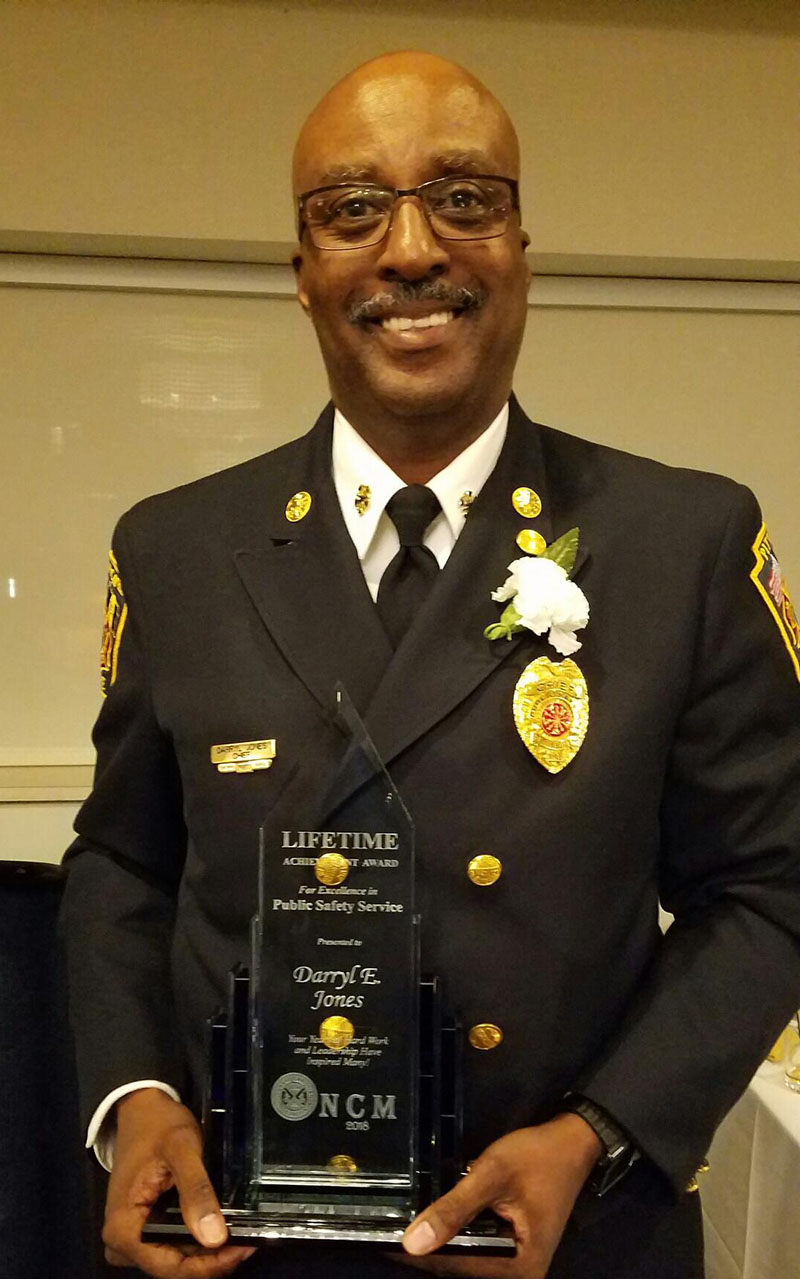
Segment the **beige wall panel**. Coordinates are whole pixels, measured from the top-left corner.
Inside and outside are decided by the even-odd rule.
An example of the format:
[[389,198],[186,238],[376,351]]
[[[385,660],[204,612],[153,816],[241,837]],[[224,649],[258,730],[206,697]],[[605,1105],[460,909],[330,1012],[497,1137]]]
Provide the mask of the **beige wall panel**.
[[78,807],[76,803],[57,802],[53,803],[0,803],[0,860],[45,862],[56,863],[61,861],[63,853],[74,837],[72,825]]
[[140,497],[230,465],[299,434],[325,399],[324,377],[307,321],[295,302],[124,293],[0,289],[0,329],[4,334],[0,380],[0,472],[3,488],[0,512],[0,627],[4,656],[0,669],[0,704],[4,708],[0,764],[80,764],[93,759],[88,733],[99,703],[99,648],[107,548],[117,516]]
[[751,487],[759,499],[796,602],[800,604],[800,434],[798,430],[797,379],[800,320],[796,315],[624,310],[596,311],[556,308],[531,312],[516,380],[517,392],[531,416],[573,433],[669,463],[723,473]]
[[[13,766],[58,766],[59,787],[70,780],[63,768],[92,762],[89,731],[99,704],[98,663],[107,546],[118,514],[145,494],[177,484],[251,456],[305,430],[326,397],[324,375],[310,326],[293,300],[41,289],[0,288],[0,330],[4,335],[0,381],[0,643],[1,767],[4,787],[14,787]],[[792,315],[533,309],[517,378],[519,396],[531,414],[564,429],[665,460],[722,471],[752,485],[762,500],[791,585],[800,590],[796,484],[800,460],[793,390],[798,322]],[[37,783],[38,774],[20,775],[20,785]]]
[[267,256],[284,253],[291,236],[291,207],[287,192],[288,157],[299,122],[322,91],[353,64],[388,48],[421,46],[465,62],[498,91],[521,127],[526,214],[537,251],[546,253],[755,260],[800,259],[800,173],[795,159],[800,57],[800,11],[791,0],[674,3],[667,0],[545,2],[510,0],[414,3],[283,0],[7,0],[0,8],[0,38],[4,68],[0,89],[5,175],[0,196],[0,225],[15,248],[33,233],[83,234],[261,243]]

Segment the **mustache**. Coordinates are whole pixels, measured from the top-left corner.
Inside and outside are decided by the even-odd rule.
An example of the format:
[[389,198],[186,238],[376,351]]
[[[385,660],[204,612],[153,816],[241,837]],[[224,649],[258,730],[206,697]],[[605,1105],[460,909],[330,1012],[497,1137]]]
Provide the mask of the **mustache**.
[[456,286],[440,280],[423,280],[418,282],[410,281],[400,281],[393,290],[377,293],[368,298],[352,304],[346,310],[347,319],[354,324],[369,320],[382,319],[398,312],[404,304],[423,302],[440,302],[445,310],[476,310],[485,304],[489,293],[481,288],[472,289],[462,286]]

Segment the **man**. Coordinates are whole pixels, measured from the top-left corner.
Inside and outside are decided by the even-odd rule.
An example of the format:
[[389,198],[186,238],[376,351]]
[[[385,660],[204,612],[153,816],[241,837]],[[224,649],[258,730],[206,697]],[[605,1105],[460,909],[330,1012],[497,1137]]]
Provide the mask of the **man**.
[[[203,1169],[195,1107],[203,1066],[202,1023],[220,1001],[226,972],[247,953],[247,926],[255,898],[254,830],[264,818],[276,833],[333,757],[328,701],[337,679],[347,686],[416,821],[425,967],[442,974],[465,1023],[465,1146],[478,1157],[455,1189],[423,1213],[406,1234],[407,1261],[438,1273],[508,1277],[693,1279],[703,1273],[698,1196],[683,1193],[714,1132],[798,999],[800,920],[800,669],[790,604],[764,569],[770,550],[753,497],[734,483],[629,457],[529,423],[511,395],[529,284],[517,196],[518,148],[511,122],[490,93],[465,71],[430,55],[402,53],[368,62],[332,89],[303,126],[293,164],[299,214],[298,297],[317,330],[334,402],[307,437],[253,462],[139,505],[115,533],[105,704],[96,728],[97,786],[79,815],[65,908],[81,1075],[90,1138],[116,1136],[104,1234],[110,1260],[160,1276],[228,1275],[248,1254],[231,1245]],[[513,1223],[516,1258],[474,1262],[430,1255],[487,1204]],[[334,1250],[324,1258],[278,1251],[246,1264],[268,1275],[397,1274],[395,1261],[346,1258]],[[175,1182],[197,1250],[142,1244],[139,1231],[158,1192]],[[223,777],[209,762],[210,744],[275,738],[278,756],[269,772]],[[421,536],[406,536],[393,497],[406,487],[428,507]],[[560,692],[539,705],[524,680],[572,652],[555,674]],[[576,527],[580,541],[569,581],[546,549]],[[663,939],[656,925],[658,894],[677,919]],[[493,858],[486,883],[471,876],[475,854]],[[552,583],[528,608],[527,581]],[[602,1199],[591,1185],[627,1173]],[[524,561],[505,592],[508,563]]]

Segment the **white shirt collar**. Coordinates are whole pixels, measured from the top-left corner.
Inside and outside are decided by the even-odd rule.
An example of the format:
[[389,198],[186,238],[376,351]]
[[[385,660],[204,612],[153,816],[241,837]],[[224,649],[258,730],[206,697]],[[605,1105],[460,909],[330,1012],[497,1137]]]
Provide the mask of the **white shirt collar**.
[[[345,523],[362,564],[378,530],[387,502],[405,484],[364,440],[337,409],[334,415],[332,446],[332,467],[334,483]],[[505,440],[508,421],[508,403],[480,436],[427,483],[439,499],[444,517],[437,517],[437,523],[448,524],[451,546],[462,531],[466,513],[461,501],[466,492],[476,497],[495,466]],[[356,505],[361,486],[369,489],[369,501],[362,515]]]

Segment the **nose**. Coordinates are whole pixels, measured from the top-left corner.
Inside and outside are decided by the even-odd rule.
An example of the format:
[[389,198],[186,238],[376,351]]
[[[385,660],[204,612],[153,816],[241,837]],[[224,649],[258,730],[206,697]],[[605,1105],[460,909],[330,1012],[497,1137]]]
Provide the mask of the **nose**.
[[410,195],[397,201],[390,226],[382,246],[382,250],[377,267],[380,278],[388,280],[395,279],[416,280],[441,275],[449,263],[449,255],[443,244],[434,234],[418,198]]

